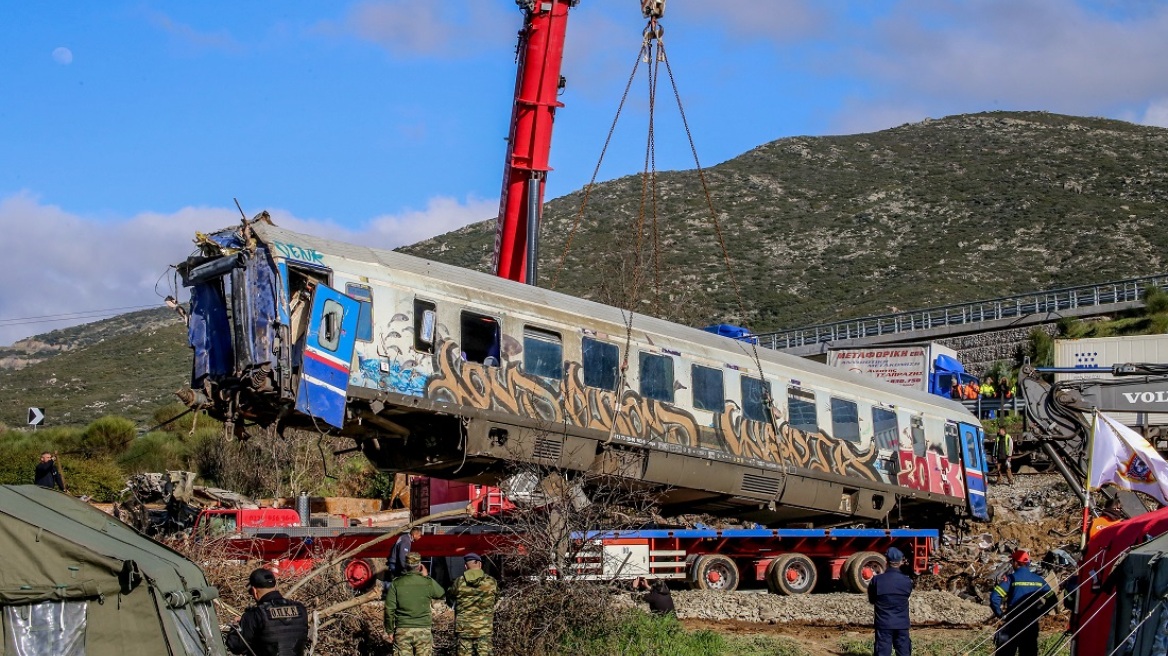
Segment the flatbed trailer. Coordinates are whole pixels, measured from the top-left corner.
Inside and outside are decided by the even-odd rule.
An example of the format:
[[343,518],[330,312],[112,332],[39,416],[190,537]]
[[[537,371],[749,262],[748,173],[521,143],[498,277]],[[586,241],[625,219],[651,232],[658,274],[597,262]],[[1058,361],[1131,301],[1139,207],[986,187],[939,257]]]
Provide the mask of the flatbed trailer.
[[573,572],[574,576],[601,579],[628,579],[640,577],[685,581],[693,588],[731,591],[746,585],[765,585],[770,592],[789,595],[809,593],[822,583],[825,588],[838,581],[845,589],[855,592],[866,591],[868,582],[887,567],[882,553],[894,545],[906,554],[907,565],[918,573],[926,571],[938,536],[938,530],[894,529],[726,529],[698,528],[693,529],[655,529],[588,533],[583,537],[591,548],[582,550]]
[[[564,577],[595,580],[632,580],[639,577],[681,581],[696,589],[732,591],[742,587],[765,587],[772,593],[791,595],[838,587],[855,592],[865,592],[869,581],[887,567],[882,553],[894,545],[905,553],[908,567],[919,574],[928,570],[938,530],[849,528],[721,529],[698,527],[574,533],[575,556]],[[277,528],[246,528],[226,542],[238,557],[265,560],[297,572],[315,564],[325,552],[350,554],[341,566],[346,579],[355,589],[367,588],[378,575],[398,536],[373,542],[393,529],[373,527],[285,527]],[[431,562],[431,571],[442,578],[458,576],[461,556],[474,551],[496,565],[522,543],[518,535],[500,527],[428,525],[411,549]]]

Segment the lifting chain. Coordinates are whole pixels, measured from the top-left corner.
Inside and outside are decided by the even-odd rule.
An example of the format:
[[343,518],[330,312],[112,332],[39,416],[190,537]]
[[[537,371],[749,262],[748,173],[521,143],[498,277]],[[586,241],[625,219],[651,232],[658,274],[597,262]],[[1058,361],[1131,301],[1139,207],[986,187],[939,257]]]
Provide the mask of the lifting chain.
[[[642,40],[636,59],[589,182],[584,191],[581,203],[559,259],[551,288],[556,289],[575,236],[580,226],[603,161],[641,63],[647,64],[648,123],[640,205],[637,220],[632,283],[625,299],[626,344],[620,369],[615,411],[620,411],[620,397],[626,383],[634,311],[646,273],[642,259],[646,221],[651,222],[654,310],[660,316],[661,278],[660,235],[658,219],[659,192],[655,156],[655,118],[657,87],[662,63],[671,86],[709,213],[718,241],[728,279],[732,288],[740,316],[745,319],[747,315],[741,289],[733,268],[724,233],[714,206],[705,171],[701,164],[674,75],[665,49],[664,30],[659,21],[664,12],[665,0],[642,0],[642,13],[649,20],[642,34]],[[763,389],[763,402],[777,441],[783,437],[773,404],[773,396],[765,380],[757,341],[751,341],[752,355]]]

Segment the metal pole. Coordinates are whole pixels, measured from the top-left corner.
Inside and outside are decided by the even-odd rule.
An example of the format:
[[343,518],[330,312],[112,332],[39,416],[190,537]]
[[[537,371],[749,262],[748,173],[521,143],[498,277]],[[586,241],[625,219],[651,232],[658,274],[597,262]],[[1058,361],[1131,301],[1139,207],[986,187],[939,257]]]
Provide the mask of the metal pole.
[[537,171],[532,171],[528,187],[528,205],[526,235],[527,240],[526,267],[526,283],[533,286],[537,286],[538,252],[538,235],[541,209],[540,200],[540,191],[541,173]]

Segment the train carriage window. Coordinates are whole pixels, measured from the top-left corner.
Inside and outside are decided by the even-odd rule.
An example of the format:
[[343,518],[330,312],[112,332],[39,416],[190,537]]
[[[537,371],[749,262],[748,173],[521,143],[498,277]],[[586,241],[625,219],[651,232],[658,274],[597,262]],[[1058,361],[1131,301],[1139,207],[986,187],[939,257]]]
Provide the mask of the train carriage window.
[[584,384],[591,387],[613,391],[617,391],[619,364],[619,350],[618,346],[604,342],[585,336],[582,340],[582,360]]
[[758,421],[768,421],[767,409],[764,395],[769,395],[769,385],[758,379],[743,376],[741,380],[741,394],[743,415],[747,419]]
[[419,352],[426,353],[434,353],[436,337],[436,304],[432,302],[414,299],[414,349]]
[[463,359],[468,362],[480,363],[489,366],[499,366],[500,343],[499,324],[495,318],[471,312],[463,311],[461,315],[461,339],[460,344],[462,351]]
[[794,387],[788,387],[788,413],[790,426],[805,433],[819,433],[815,396],[813,392]]
[[895,412],[886,408],[872,407],[872,418],[875,441],[879,450],[897,450],[899,445],[898,435],[899,431],[897,416]]
[[914,455],[917,457],[925,457],[927,449],[927,442],[923,425],[923,418],[918,415],[911,418],[911,429]]
[[644,397],[670,403],[674,402],[674,365],[671,357],[641,352],[639,358],[640,391]]
[[717,412],[723,412],[725,404],[724,379],[722,370],[694,364],[691,369],[693,400],[695,408]]
[[318,342],[321,348],[331,351],[336,351],[339,345],[343,313],[343,308],[340,303],[332,299],[327,299],[324,303],[320,325],[318,332]]
[[832,397],[831,402],[831,408],[833,437],[859,443],[861,437],[857,404],[853,401]]
[[558,380],[563,378],[563,348],[561,336],[556,333],[535,328],[525,327],[524,332],[524,371],[530,374]]
[[947,453],[948,460],[952,463],[959,463],[961,459],[961,447],[958,428],[953,424],[947,424],[945,428],[945,446]]
[[372,341],[372,328],[373,324],[372,313],[372,289],[366,285],[347,283],[346,288],[346,295],[359,302],[359,312],[356,339],[360,341]]

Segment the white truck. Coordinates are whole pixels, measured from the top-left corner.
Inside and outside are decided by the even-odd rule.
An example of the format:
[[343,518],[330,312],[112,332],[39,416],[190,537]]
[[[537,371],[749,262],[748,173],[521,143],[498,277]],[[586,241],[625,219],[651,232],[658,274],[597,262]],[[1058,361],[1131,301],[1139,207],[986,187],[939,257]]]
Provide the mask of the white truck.
[[[1056,384],[1079,380],[1092,380],[1104,383],[1096,388],[1083,388],[1092,399],[1101,394],[1095,405],[1125,425],[1143,429],[1146,436],[1150,427],[1168,427],[1168,379],[1159,376],[1141,377],[1134,375],[1118,377],[1111,374],[1115,365],[1147,363],[1168,365],[1168,335],[1133,336],[1055,340],[1054,361]],[[1161,438],[1160,448],[1168,448],[1168,440]]]
[[963,384],[972,379],[958,360],[956,350],[934,342],[929,343],[829,349],[827,355],[827,364],[880,379],[893,384],[917,389],[942,396],[950,396],[954,382]]

